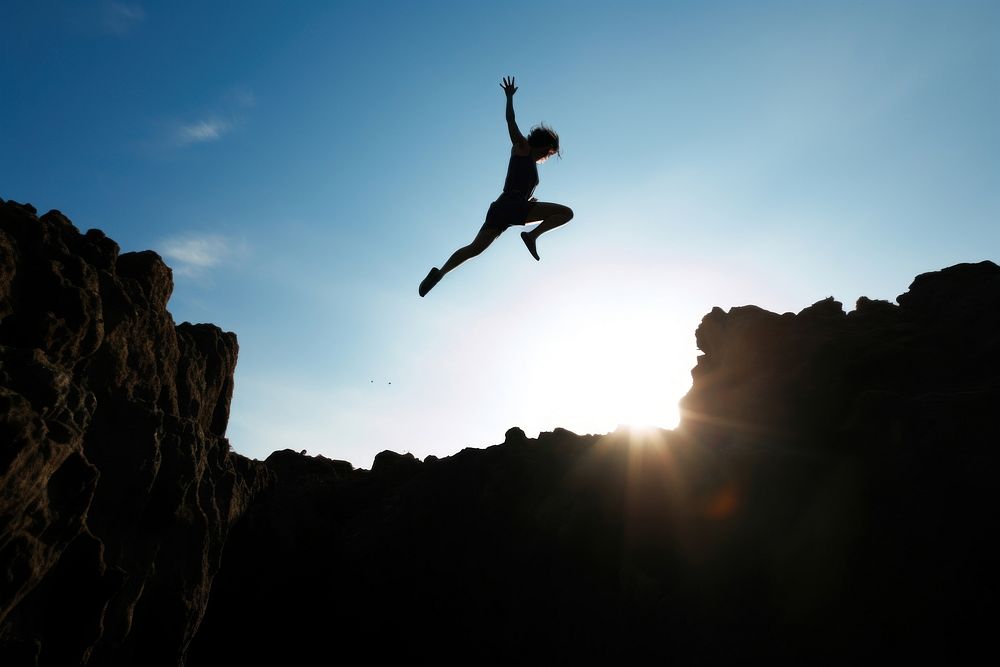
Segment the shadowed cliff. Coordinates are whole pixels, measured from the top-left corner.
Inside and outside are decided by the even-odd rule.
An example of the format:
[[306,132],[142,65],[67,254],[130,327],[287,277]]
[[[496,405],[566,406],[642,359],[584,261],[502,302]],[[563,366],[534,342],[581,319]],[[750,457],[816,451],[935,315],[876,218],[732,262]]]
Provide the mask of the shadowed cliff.
[[[919,276],[897,305],[862,298],[850,314],[830,298],[797,313],[776,314],[751,306],[709,312],[695,334],[702,354],[693,372],[694,386],[682,402],[683,420],[678,431],[580,436],[561,430],[529,439],[513,428],[501,445],[422,462],[385,451],[369,473],[287,451],[274,453],[267,461],[278,480],[234,529],[209,610],[192,652],[192,664],[207,664],[228,657],[302,660],[340,641],[361,648],[368,657],[433,657],[468,662],[605,662],[659,660],[717,663],[755,659],[819,663],[937,655],[955,660],[985,645],[995,584],[995,549],[986,546],[997,507],[993,494],[1000,397],[1000,268],[988,261]],[[256,638],[248,643],[229,641],[240,631]]]
[[316,660],[432,657],[445,662],[615,662],[653,659],[708,663],[766,658],[782,662],[821,663],[935,655],[957,659],[984,647],[990,636],[996,553],[989,538],[997,513],[993,493],[1000,397],[1000,268],[988,261],[919,276],[896,304],[862,298],[850,314],[830,298],[795,314],[775,314],[750,306],[709,312],[695,334],[701,352],[678,430],[581,436],[560,429],[531,440],[514,427],[497,446],[437,459],[382,452],[369,472],[344,462],[280,451],[261,464],[230,453],[224,436],[236,354],[235,337],[208,325],[174,325],[166,310],[171,274],[154,253],[123,253],[97,230],[82,235],[56,211],[38,219],[31,208],[0,202],[0,518],[0,586],[0,656],[5,664],[310,664]]
[[237,351],[236,337],[210,325],[175,324],[165,307],[172,290],[171,272],[154,252],[126,253],[97,229],[83,235],[57,210],[37,219],[34,208],[0,200],[0,551],[0,663],[5,665],[138,664],[179,664],[200,621],[230,525],[272,474],[262,465],[230,454],[225,436]]

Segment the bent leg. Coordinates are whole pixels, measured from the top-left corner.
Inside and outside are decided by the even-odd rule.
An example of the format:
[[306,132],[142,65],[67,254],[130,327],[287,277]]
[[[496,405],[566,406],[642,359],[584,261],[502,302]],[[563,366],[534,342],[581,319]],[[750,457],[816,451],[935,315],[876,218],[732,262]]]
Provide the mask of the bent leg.
[[469,244],[455,251],[441,269],[442,275],[446,274],[468,260],[482,253],[497,238],[497,234],[492,230],[484,227],[480,229],[473,241]]
[[529,211],[526,219],[526,223],[540,221],[539,225],[530,231],[522,232],[521,237],[530,252],[535,259],[539,259],[535,246],[535,242],[540,235],[567,223],[573,218],[573,211],[568,207],[557,203],[535,202]]
[[567,223],[573,218],[573,210],[561,204],[545,202],[535,202],[529,210],[526,223],[541,221],[539,225],[527,233],[536,238],[542,234]]

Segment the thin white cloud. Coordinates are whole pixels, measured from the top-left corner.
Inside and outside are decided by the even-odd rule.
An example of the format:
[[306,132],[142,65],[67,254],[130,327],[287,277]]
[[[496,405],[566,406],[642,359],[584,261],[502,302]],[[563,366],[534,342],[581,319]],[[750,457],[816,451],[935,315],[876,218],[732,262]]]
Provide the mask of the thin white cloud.
[[117,2],[109,2],[104,5],[103,26],[107,31],[117,35],[125,35],[145,19],[145,12],[141,6],[133,4],[128,4]]
[[185,145],[215,141],[219,139],[232,128],[230,124],[216,119],[210,120],[200,120],[180,126],[177,130],[175,136],[176,141],[181,145]]
[[253,92],[245,87],[234,87],[219,94],[214,101],[180,112],[167,112],[150,122],[150,135],[136,143],[136,147],[151,157],[172,159],[185,152],[202,150],[197,148],[227,140],[246,129],[257,101]]
[[245,87],[235,87],[222,95],[215,104],[205,109],[193,119],[185,120],[175,119],[166,123],[166,134],[160,137],[169,148],[184,148],[199,144],[216,142],[244,126],[249,112],[257,103],[254,93]]
[[159,244],[161,252],[167,259],[176,274],[191,277],[198,277],[246,252],[243,244],[223,236],[211,234],[200,235],[194,234],[186,234],[166,239]]

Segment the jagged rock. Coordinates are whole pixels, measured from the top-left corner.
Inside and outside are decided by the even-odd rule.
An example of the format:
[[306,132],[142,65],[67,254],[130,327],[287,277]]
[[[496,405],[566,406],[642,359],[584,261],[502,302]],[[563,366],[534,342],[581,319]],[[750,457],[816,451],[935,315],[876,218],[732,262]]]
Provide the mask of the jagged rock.
[[329,477],[340,478],[349,476],[355,469],[349,462],[340,460],[332,460],[322,456],[309,457],[302,453],[297,453],[288,449],[273,452],[265,461],[266,465],[274,472],[279,480],[287,479],[292,480],[307,476]]
[[375,456],[371,470],[373,473],[385,475],[406,475],[416,470],[419,466],[421,462],[410,453],[402,454],[387,450],[385,450]]
[[[581,436],[559,429],[529,440],[520,428],[509,429],[502,445],[419,463],[388,451],[380,454],[372,473],[280,475],[275,488],[257,501],[234,528],[205,622],[191,649],[192,666],[230,661],[302,662],[328,645],[331,631],[365,648],[369,658],[474,662],[636,663],[640,661],[826,663],[937,656],[958,662],[989,646],[997,550],[986,546],[995,511],[993,472],[1000,433],[994,411],[1000,397],[1000,289],[997,266],[987,263],[919,277],[898,305],[862,298],[849,314],[831,297],[797,313],[774,314],[754,306],[712,310],[696,331],[700,356],[678,431],[636,435],[624,428],[606,436]],[[244,646],[228,640],[239,633],[264,639]]]
[[908,292],[898,297],[899,306],[861,297],[854,312],[845,315],[840,304],[828,298],[794,315],[769,313],[753,306],[732,309],[727,313],[717,308],[704,318],[695,335],[703,353],[693,371],[694,386],[682,403],[686,427],[704,440],[733,442],[765,436],[820,446],[850,447],[859,444],[859,434],[844,429],[873,392],[905,396],[911,401],[930,392],[993,392],[1000,379],[1000,305],[1000,267],[989,261],[974,265],[966,264],[916,277]]
[[175,325],[165,308],[172,288],[170,271],[154,253],[124,253],[98,230],[81,235],[63,215],[0,200],[0,663],[13,665],[304,664],[360,646],[369,659],[526,663],[746,662],[851,663],[921,658],[964,662],[991,649],[996,551],[992,544],[1000,391],[1000,268],[988,261],[920,275],[896,304],[861,298],[852,312],[830,297],[798,313],[774,314],[754,306],[711,310],[695,333],[701,352],[677,431],[577,435],[559,428],[533,439],[512,427],[501,445],[420,461],[408,454],[380,452],[371,471],[285,449],[258,463],[230,453],[225,436],[237,349],[235,336],[208,325]]
[[527,438],[525,432],[519,427],[512,427],[505,432],[504,444],[518,445],[527,442]]
[[209,325],[175,325],[165,307],[172,290],[171,270],[152,252],[120,254],[118,246],[97,229],[82,235],[58,210],[38,218],[34,208],[8,201],[0,203],[0,527],[0,655],[4,664],[180,664],[200,622],[229,527],[273,477],[264,467],[231,454],[225,436],[237,351],[236,336]]

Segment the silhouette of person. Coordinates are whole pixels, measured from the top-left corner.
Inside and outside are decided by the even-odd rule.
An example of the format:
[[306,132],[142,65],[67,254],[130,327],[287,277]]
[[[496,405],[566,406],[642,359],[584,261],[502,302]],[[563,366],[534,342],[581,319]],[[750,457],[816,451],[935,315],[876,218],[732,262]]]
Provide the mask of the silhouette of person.
[[489,207],[484,223],[471,243],[455,251],[441,268],[433,267],[419,286],[419,295],[423,297],[448,273],[467,260],[480,254],[510,226],[541,222],[530,231],[522,232],[521,239],[535,260],[540,260],[536,247],[537,237],[570,221],[574,212],[568,207],[561,204],[537,201],[532,195],[539,181],[536,165],[545,161],[551,156],[560,154],[559,137],[554,131],[543,124],[534,127],[526,138],[520,131],[516,123],[513,107],[513,97],[517,90],[513,77],[504,77],[501,84],[506,96],[506,117],[512,148],[503,192]]

